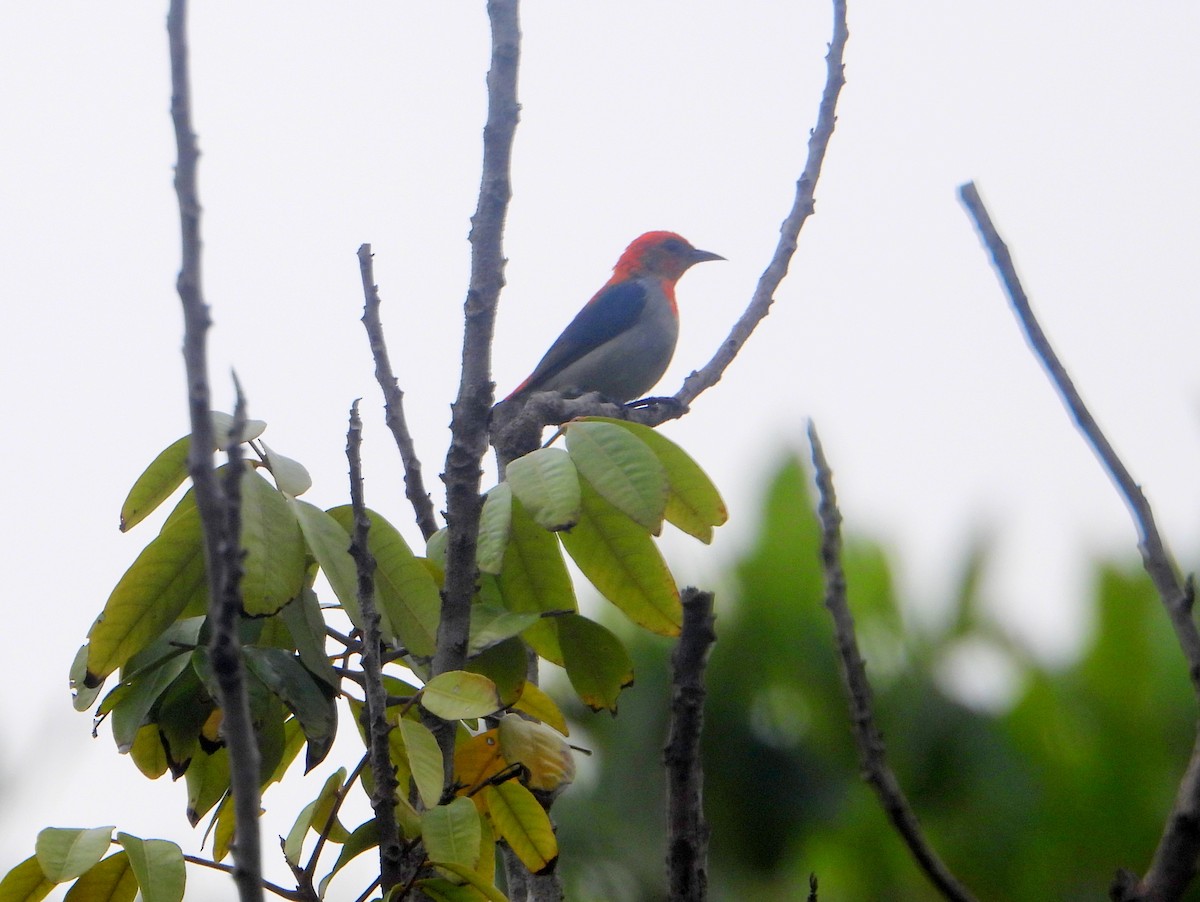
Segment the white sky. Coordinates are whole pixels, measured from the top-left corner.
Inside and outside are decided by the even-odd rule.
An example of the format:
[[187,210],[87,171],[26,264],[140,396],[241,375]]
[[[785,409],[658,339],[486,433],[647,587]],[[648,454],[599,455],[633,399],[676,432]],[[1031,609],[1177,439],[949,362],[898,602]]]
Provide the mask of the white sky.
[[[1025,344],[955,192],[974,178],[1013,251],[1036,310],[1097,417],[1147,493],[1184,568],[1194,567],[1200,532],[1198,308],[1194,298],[1200,143],[1200,7],[1184,2],[851,3],[846,89],[813,216],[773,312],[724,380],[666,432],[690,450],[726,492],[733,520],[708,553],[683,540],[667,544],[682,581],[707,581],[748,545],[762,485],[786,447],[801,447],[805,417],[814,416],[833,464],[848,530],[878,537],[893,551],[910,601],[927,611],[943,603],[969,540],[987,532],[997,547],[988,590],[996,616],[1047,655],[1062,656],[1082,639],[1083,562],[1101,552],[1134,552],[1127,511],[1071,426]],[[29,855],[38,826],[110,823],[143,835],[184,837],[182,785],[146,784],[68,704],[66,666],[111,587],[157,526],[116,532],[123,494],[154,453],[186,431],[176,276],[178,253],[164,2],[44,2],[8,5],[0,21],[0,266],[0,369],[9,453],[0,484],[7,510],[7,638],[0,662],[9,727],[0,738],[0,869]],[[229,406],[228,369],[235,366],[272,447],[307,464],[317,483],[308,498],[326,506],[345,499],[344,422],[350,401],[365,397],[369,503],[405,523],[398,459],[383,425],[362,326],[356,247],[372,242],[391,348],[431,487],[438,491],[460,346],[469,223],[477,186],[487,47],[484,4],[209,2],[193,9],[192,36],[207,297],[213,308],[212,369],[219,406]],[[748,299],[789,205],[823,83],[828,3],[609,0],[602,4],[527,3],[507,272],[494,359],[499,392],[515,386],[637,233],[667,227],[730,260],[692,271],[679,288],[684,333],[663,394],[708,358]]]

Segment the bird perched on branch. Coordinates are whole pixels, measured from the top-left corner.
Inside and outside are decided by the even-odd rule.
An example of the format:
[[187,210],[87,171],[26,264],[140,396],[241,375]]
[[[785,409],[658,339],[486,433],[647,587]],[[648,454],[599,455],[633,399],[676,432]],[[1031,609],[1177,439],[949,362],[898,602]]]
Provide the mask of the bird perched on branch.
[[675,283],[695,263],[726,259],[717,254],[697,249],[679,235],[668,231],[651,231],[635,239],[621,255],[608,282],[585,305],[549,349],[531,375],[508,396],[508,400],[539,391],[558,391],[568,395],[595,392],[621,404],[642,397],[658,382],[670,363],[678,337],[678,314],[675,296]]

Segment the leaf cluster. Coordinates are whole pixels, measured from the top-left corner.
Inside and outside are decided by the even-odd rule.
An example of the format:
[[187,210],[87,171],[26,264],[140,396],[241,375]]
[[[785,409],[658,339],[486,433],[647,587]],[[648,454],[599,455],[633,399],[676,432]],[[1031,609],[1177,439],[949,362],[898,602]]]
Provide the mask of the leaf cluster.
[[[619,696],[634,680],[631,656],[615,633],[579,612],[566,558],[629,620],[654,634],[677,635],[682,620],[678,588],[653,540],[667,521],[707,543],[727,514],[708,477],[681,449],[644,426],[592,418],[564,426],[565,448],[546,447],[511,463],[506,480],[486,493],[477,548],[479,574],[466,669],[432,675],[445,559],[445,530],[431,537],[421,557],[380,513],[369,511],[374,594],[384,655],[389,753],[400,789],[394,808],[412,877],[390,897],[417,890],[434,899],[503,898],[495,887],[495,844],[502,840],[532,874],[554,867],[559,851],[546,807],[575,777],[566,717],[530,677],[533,655],[563,666],[582,705],[615,713]],[[260,443],[265,423],[254,422],[245,441],[254,456],[241,473],[242,614],[239,633],[263,789],[281,781],[303,748],[307,774],[330,754],[341,711],[352,715],[365,748],[369,745],[362,662],[365,625],[351,543],[354,515],[348,504],[324,510],[299,498],[312,484],[302,466]],[[207,645],[209,630],[204,538],[193,492],[188,488],[112,591],[71,668],[76,708],[109,723],[118,748],[151,780],[168,773],[187,784],[186,814],[193,827],[209,814],[214,864],[225,860],[235,839],[228,756]],[[299,815],[282,846],[297,881],[296,898],[322,898],[332,879],[350,860],[381,843],[375,818],[349,829],[338,815],[350,791],[375,791],[373,772],[361,765],[335,771]],[[132,530],[187,482],[188,437],[161,451],[133,486],[121,512],[122,530]],[[38,899],[36,888],[75,878],[92,882],[119,866],[97,856],[74,874],[37,857],[14,870],[0,887],[0,899]],[[430,719],[458,724],[451,783]],[[318,857],[329,843],[341,847],[335,863],[317,880]],[[225,415],[213,414],[218,448],[228,444]],[[35,882],[25,894],[3,895],[16,881]],[[315,833],[317,841],[305,858],[306,841]],[[83,830],[76,841],[100,836]]]

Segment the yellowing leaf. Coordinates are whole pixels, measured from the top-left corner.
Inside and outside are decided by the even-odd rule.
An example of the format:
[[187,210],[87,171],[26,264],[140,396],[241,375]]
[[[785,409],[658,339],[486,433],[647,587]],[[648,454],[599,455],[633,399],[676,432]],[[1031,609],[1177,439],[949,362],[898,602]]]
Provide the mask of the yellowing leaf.
[[486,675],[464,671],[449,671],[433,677],[425,686],[421,694],[421,705],[441,719],[450,720],[488,716],[503,707],[495,685]]
[[399,721],[399,734],[402,739],[413,780],[423,803],[429,808],[436,806],[442,794],[444,772],[441,751],[436,739],[430,731],[417,721],[403,716]]
[[537,684],[530,682],[525,682],[520,699],[512,706],[514,710],[524,713],[535,719],[552,727],[564,736],[569,735],[569,729],[565,717],[552,698],[543,691]]
[[89,633],[86,685],[95,686],[166,630],[193,600],[208,598],[200,518],[190,491],[179,503],[157,537],[148,544],[118,582]]
[[548,815],[529,790],[516,781],[510,780],[496,786],[489,786],[484,791],[485,801],[497,834],[507,842],[512,850],[531,873],[538,874],[548,871],[557,859],[558,851],[556,840]]
[[188,475],[188,456],[190,445],[190,436],[184,436],[160,452],[132,486],[122,506],[120,516],[120,529],[123,533],[136,525],[151,513],[179,487]]
[[36,855],[28,858],[9,871],[0,882],[0,900],[7,902],[38,902],[54,890],[55,884],[49,881],[43,874]]
[[459,741],[455,749],[455,774],[457,782],[463,787],[461,792],[465,794],[475,790],[504,770],[508,766],[500,752],[498,729],[491,729]]
[[678,634],[682,624],[682,607],[674,580],[654,541],[645,530],[603,499],[586,483],[582,483],[583,505],[580,521],[572,530],[559,536],[565,548],[587,578],[603,595],[636,623],[660,635],[673,636]]
[[631,433],[612,423],[593,421],[574,421],[563,426],[568,451],[581,476],[608,502],[646,530],[656,535],[660,532],[669,489],[665,470],[657,457],[645,443]]
[[575,762],[572,750],[561,734],[544,724],[526,720],[514,714],[507,714],[500,719],[498,730],[501,753],[508,764],[521,764],[528,775],[524,782],[533,790],[554,792],[571,783],[575,777]]
[[525,507],[536,522],[546,530],[555,531],[572,528],[579,515],[580,495],[578,474],[567,452],[557,448],[542,448],[511,462],[506,468],[505,479],[511,487],[514,495]]
[[85,873],[75,882],[64,898],[64,902],[133,902],[138,890],[137,879],[132,869],[127,853],[119,851],[100,862]]

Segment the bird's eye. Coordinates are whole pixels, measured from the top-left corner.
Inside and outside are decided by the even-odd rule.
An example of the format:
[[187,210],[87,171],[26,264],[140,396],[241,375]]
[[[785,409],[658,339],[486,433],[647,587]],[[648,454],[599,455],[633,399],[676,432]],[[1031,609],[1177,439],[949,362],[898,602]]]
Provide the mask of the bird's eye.
[[682,253],[684,250],[684,244],[680,239],[674,238],[670,238],[663,242],[662,248],[670,253],[675,254]]

